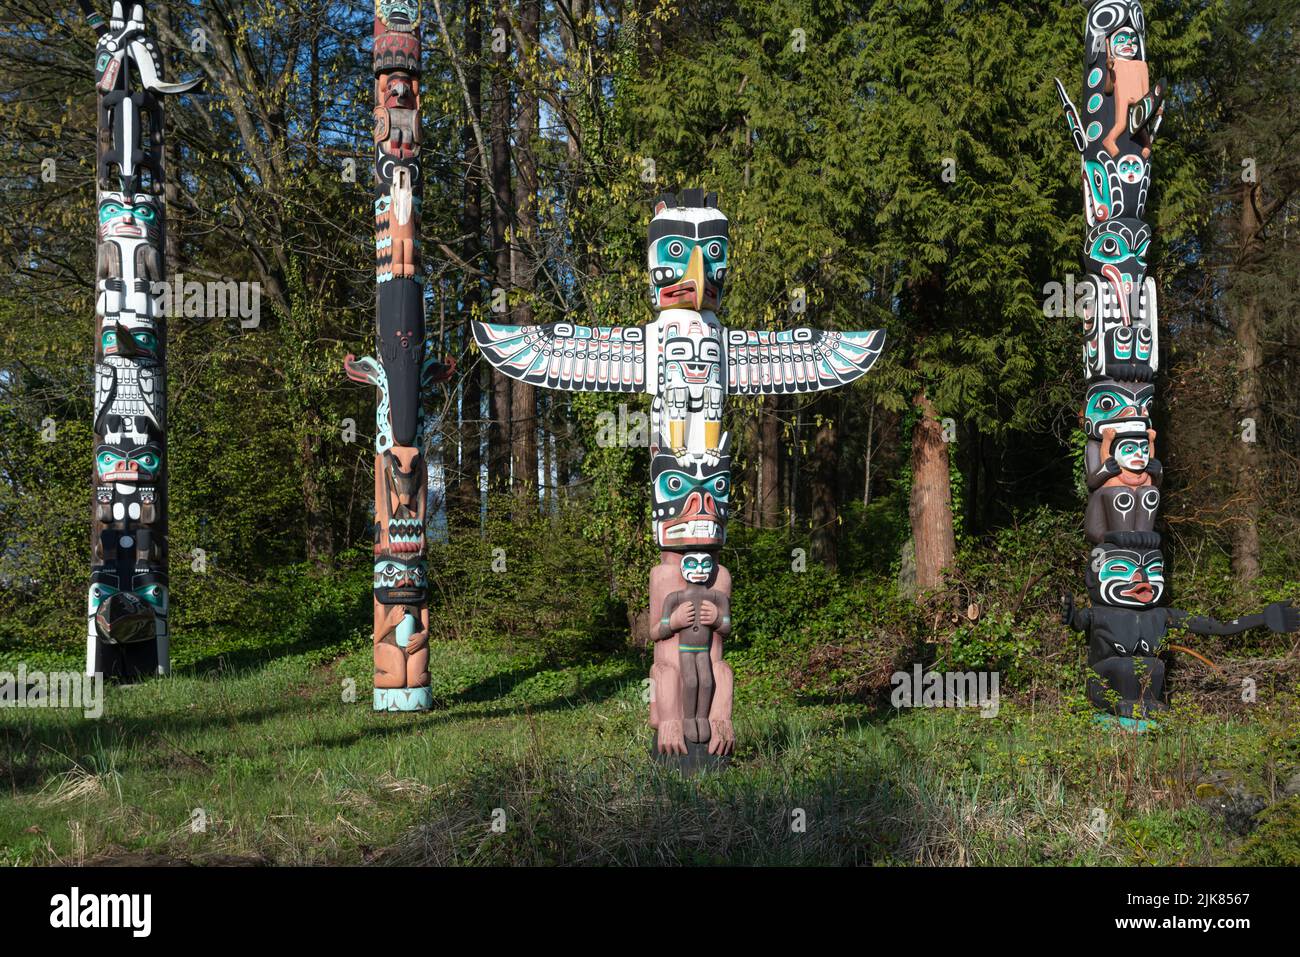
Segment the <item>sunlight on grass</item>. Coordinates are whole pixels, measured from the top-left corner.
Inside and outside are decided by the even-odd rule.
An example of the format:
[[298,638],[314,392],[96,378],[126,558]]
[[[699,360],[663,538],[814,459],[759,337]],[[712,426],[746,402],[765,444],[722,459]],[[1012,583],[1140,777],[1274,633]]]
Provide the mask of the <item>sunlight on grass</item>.
[[[688,781],[651,763],[641,690],[645,664],[633,656],[552,670],[537,659],[443,642],[434,646],[435,710],[425,715],[374,714],[365,706],[369,653],[361,650],[330,662],[311,655],[278,659],[252,669],[184,675],[132,688],[110,688],[104,718],[91,722],[74,712],[27,710],[0,713],[0,863],[188,860],[201,863],[541,864],[545,863],[1204,864],[1229,860],[1241,842],[1204,797],[1203,774],[1213,767],[1261,794],[1272,786],[1268,768],[1293,759],[1294,699],[1263,705],[1251,724],[1182,711],[1153,734],[1139,736],[1098,730],[1085,709],[1027,714],[1008,702],[996,718],[951,711],[875,712],[865,704],[747,704],[745,669],[740,670],[738,753],[729,771]],[[350,683],[359,690],[353,702],[343,700]]]

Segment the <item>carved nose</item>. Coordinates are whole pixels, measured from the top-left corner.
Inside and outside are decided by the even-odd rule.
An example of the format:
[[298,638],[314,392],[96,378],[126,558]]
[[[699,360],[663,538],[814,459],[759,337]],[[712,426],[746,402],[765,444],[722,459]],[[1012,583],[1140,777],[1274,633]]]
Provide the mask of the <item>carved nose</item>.
[[690,494],[686,501],[684,510],[686,514],[705,514],[716,515],[717,511],[715,501],[711,495],[701,493],[697,491]]

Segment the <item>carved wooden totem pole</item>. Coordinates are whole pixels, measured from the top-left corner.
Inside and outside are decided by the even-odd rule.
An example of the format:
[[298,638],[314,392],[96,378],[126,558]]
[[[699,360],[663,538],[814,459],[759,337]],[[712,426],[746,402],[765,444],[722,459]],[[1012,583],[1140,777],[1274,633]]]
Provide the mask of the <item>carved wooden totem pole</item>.
[[658,316],[647,326],[587,327],[563,322],[533,327],[474,323],[475,338],[489,363],[509,376],[537,386],[573,391],[644,392],[651,394],[652,520],[661,563],[652,571],[649,592],[654,651],[650,712],[656,754],[688,770],[723,760],[735,747],[732,725],[733,675],[722,657],[724,639],[731,635],[731,575],[717,558],[725,539],[731,488],[729,436],[721,430],[724,396],[813,392],[850,383],[869,371],[886,343],[883,331],[829,332],[808,328],[755,332],[724,329],[717,318],[728,262],[728,222],[712,195],[697,189],[658,198],[649,228],[648,251],[651,303]]
[[422,185],[420,158],[420,93],[421,49],[419,0],[375,0],[373,67],[375,76],[374,139],[376,275],[376,358],[348,356],[344,366],[349,378],[377,389],[375,456],[375,521],[373,563],[374,710],[383,711],[419,711],[432,707],[428,662],[427,571],[424,540],[429,479],[423,452],[425,421],[423,400],[431,385],[449,378],[453,368],[426,357],[424,286],[419,245]]
[[164,121],[162,97],[194,90],[202,81],[164,84],[161,51],[146,33],[143,5],[114,2],[108,23],[83,0],[80,6],[98,35],[95,66],[98,118],[96,178],[98,222],[94,419],[94,486],[92,524],[92,570],[87,613],[87,673],[128,680],[169,671],[165,370],[166,322],[155,285],[165,280]]
[[1081,162],[1085,233],[1083,256],[1087,293],[1083,325],[1086,394],[1080,421],[1086,435],[1085,475],[1090,494],[1084,527],[1093,548],[1087,578],[1091,608],[1075,609],[1072,595],[1063,599],[1063,620],[1089,636],[1088,695],[1095,705],[1127,727],[1144,728],[1151,713],[1165,708],[1163,654],[1171,631],[1227,635],[1264,625],[1278,632],[1300,628],[1300,613],[1287,602],[1271,605],[1262,613],[1223,623],[1164,606],[1168,596],[1160,535],[1154,530],[1162,475],[1151,417],[1159,355],[1156,288],[1145,261],[1152,234],[1144,214],[1152,173],[1152,146],[1162,118],[1165,83],[1150,83],[1146,53],[1146,25],[1140,0],[1085,0],[1083,112],[1078,111],[1058,79],[1056,85]]

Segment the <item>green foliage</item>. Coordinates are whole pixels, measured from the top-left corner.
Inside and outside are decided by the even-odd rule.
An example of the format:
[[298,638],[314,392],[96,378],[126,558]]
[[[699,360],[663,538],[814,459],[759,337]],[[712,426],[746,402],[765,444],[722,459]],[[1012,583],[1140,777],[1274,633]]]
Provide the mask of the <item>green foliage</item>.
[[1234,863],[1245,866],[1300,867],[1300,794],[1289,798],[1267,809],[1260,815],[1258,827],[1248,838],[1238,853]]
[[615,576],[600,545],[583,537],[585,511],[573,507],[552,518],[531,513],[509,517],[510,504],[504,499],[492,503],[483,536],[468,536],[429,546],[430,628],[431,640],[456,640],[526,652],[544,661],[583,661],[624,648],[628,626],[626,605],[614,597]]

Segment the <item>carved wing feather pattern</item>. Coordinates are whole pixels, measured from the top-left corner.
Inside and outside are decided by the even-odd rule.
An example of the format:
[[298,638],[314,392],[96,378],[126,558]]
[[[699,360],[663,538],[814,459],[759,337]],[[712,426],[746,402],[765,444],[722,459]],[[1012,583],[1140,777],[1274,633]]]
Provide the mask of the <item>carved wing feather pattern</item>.
[[646,388],[646,335],[643,327],[587,327],[564,322],[542,325],[520,326],[473,322],[474,335],[481,351],[493,366],[512,378],[541,387],[573,391],[618,392],[644,392]]
[[820,391],[850,383],[869,371],[883,351],[886,336],[883,330],[840,332],[801,327],[791,330],[769,331],[728,330],[727,358],[728,394],[776,394]]

